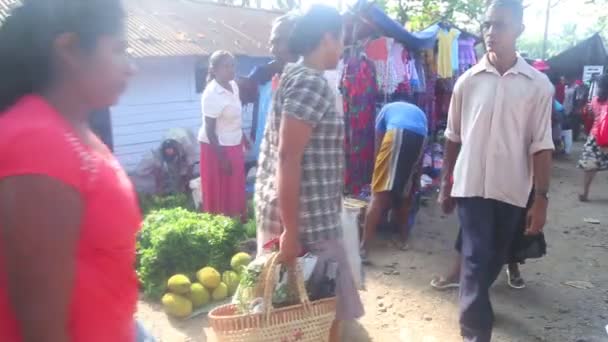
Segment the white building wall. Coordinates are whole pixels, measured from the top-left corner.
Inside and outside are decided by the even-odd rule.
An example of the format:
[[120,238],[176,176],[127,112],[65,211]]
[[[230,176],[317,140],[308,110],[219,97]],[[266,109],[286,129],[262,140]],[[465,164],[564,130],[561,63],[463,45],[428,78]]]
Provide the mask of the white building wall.
[[117,105],[111,109],[114,144],[114,151],[121,164],[129,172],[133,170],[146,152],[159,146],[167,131],[172,128],[186,128],[196,134],[201,124],[200,103],[200,95],[196,93],[194,72],[195,68],[195,59],[188,57],[167,57],[165,58],[141,59],[135,60],[137,72],[130,82],[127,90]]

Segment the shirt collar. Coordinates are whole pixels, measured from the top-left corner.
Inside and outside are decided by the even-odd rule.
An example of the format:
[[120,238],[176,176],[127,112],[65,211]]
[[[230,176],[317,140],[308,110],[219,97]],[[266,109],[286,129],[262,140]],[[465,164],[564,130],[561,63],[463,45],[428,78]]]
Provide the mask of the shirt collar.
[[[212,88],[214,92],[221,95],[228,94],[232,94],[232,93],[219,84],[215,79],[213,79],[211,84],[213,88]],[[232,80],[230,83],[230,84],[232,88]]]
[[[533,69],[522,57],[518,55],[516,64],[504,74],[521,74],[531,79],[534,77]],[[483,72],[488,72],[492,73],[499,74],[495,67],[490,63],[487,53],[479,62],[479,63],[472,67],[472,71],[473,75]]]

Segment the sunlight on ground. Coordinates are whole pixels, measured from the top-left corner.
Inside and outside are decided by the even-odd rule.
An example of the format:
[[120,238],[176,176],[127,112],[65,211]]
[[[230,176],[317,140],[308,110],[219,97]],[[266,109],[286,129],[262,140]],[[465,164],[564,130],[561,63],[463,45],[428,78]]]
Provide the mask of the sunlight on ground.
[[[427,277],[421,277],[416,271],[422,269],[430,270],[426,262],[441,264],[441,262],[432,261],[428,259],[441,260],[447,260],[439,255],[431,256],[428,252],[430,247],[426,244],[414,243],[411,250],[404,252],[397,251],[387,246],[383,246],[381,241],[374,249],[373,259],[377,266],[366,268],[366,291],[362,291],[361,295],[366,309],[366,315],[361,319],[361,323],[367,331],[373,332],[373,341],[380,341],[387,339],[397,339],[401,342],[454,342],[459,341],[458,336],[456,299],[458,294],[454,291],[439,293],[427,286],[432,273]],[[386,267],[396,262],[399,262],[395,269],[398,276],[387,274]],[[370,341],[364,339],[350,338],[347,331],[344,340],[349,342]]]
[[[555,187],[548,226],[546,232],[550,246],[548,257],[528,262],[521,268],[529,287],[519,292],[507,288],[504,272],[491,289],[496,318],[493,342],[560,342],[571,341],[604,342],[606,338],[605,284],[607,283],[605,249],[600,247],[608,232],[605,194],[608,194],[608,184],[605,177],[599,178],[593,202],[583,204],[576,201],[580,174],[574,162],[557,160],[554,169],[554,182],[559,185]],[[458,291],[437,292],[430,288],[429,283],[433,275],[442,274],[454,259],[453,243],[458,229],[455,217],[444,217],[433,204],[421,210],[411,240],[411,250],[399,252],[381,239],[371,251],[371,258],[376,266],[366,268],[366,290],[360,292],[367,314],[358,322],[350,322],[344,326],[344,342],[461,342],[458,325]],[[204,336],[209,324],[204,317],[183,321],[168,320],[159,304],[140,302],[138,317],[160,342],[204,342],[213,340]],[[595,288],[581,289],[565,286],[564,281],[583,280],[595,284]],[[590,216],[601,221],[601,225],[590,225],[582,220]],[[393,272],[387,272],[386,266],[395,264]]]

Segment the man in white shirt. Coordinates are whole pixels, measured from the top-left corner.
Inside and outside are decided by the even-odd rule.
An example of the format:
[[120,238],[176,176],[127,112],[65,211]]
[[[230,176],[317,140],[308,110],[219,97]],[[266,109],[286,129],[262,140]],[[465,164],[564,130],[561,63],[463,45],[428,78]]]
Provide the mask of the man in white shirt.
[[462,257],[460,285],[460,322],[462,336],[466,342],[490,342],[492,333],[493,313],[489,295],[489,288],[499,275],[516,232],[518,222],[524,214],[533,179],[536,193],[534,203],[528,214],[526,235],[541,233],[546,221],[552,152],[554,148],[551,131],[551,114],[554,89],[547,77],[530,66],[516,52],[516,40],[523,31],[523,8],[520,0],[493,0],[489,5],[483,27],[488,53],[478,64],[461,76],[455,86],[449,112],[443,177],[439,200],[444,212],[451,213],[457,204],[462,233]]

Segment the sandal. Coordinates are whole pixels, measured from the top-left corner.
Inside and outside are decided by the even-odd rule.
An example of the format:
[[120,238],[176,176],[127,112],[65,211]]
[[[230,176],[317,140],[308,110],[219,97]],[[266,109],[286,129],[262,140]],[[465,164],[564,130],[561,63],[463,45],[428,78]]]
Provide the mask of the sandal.
[[367,250],[363,248],[360,248],[360,252],[361,264],[365,266],[369,266],[372,264],[370,260],[369,259]]
[[436,277],[431,280],[430,285],[433,289],[440,291],[444,291],[446,290],[459,288],[459,283],[457,282],[451,282],[446,279],[447,278],[441,277]]
[[395,248],[396,248],[401,251],[408,251],[410,246],[409,245],[407,241],[403,241],[399,239],[395,238],[391,240],[391,241]]
[[510,287],[514,289],[522,289],[526,288],[526,285],[524,279],[520,276],[512,276],[510,271],[508,269],[506,270],[507,276],[507,282]]

